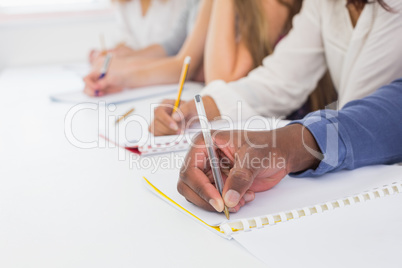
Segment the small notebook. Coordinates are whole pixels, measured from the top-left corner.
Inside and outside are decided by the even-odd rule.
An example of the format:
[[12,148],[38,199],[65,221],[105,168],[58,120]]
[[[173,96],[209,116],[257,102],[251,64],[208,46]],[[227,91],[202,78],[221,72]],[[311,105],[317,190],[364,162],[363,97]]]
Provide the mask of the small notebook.
[[[155,97],[160,95],[172,93],[177,92],[177,84],[170,85],[152,86],[133,89],[127,89],[122,92],[103,96],[101,97],[92,97],[87,95],[80,89],[75,91],[56,94],[50,96],[50,99],[55,102],[62,102],[75,104],[82,103],[95,103],[104,102],[107,104],[117,104],[147,98]],[[193,82],[187,82],[183,90],[185,90],[189,88],[202,90],[202,84]]]
[[188,149],[191,143],[191,139],[195,133],[187,132],[182,135],[172,135],[168,136],[156,137],[149,135],[147,139],[141,140],[143,141],[134,139],[127,141],[121,141],[117,143],[109,138],[102,134],[99,136],[110,142],[135,154],[142,156],[150,156],[160,154],[184,151]]
[[145,121],[140,123],[138,120],[131,120],[130,116],[121,121],[120,123],[110,122],[105,126],[100,126],[100,137],[104,139],[109,143],[109,147],[118,146],[138,155],[147,156],[166,153],[183,151],[187,150],[191,143],[191,141],[196,132],[190,130],[180,135],[173,135],[156,137],[148,132],[148,125]]
[[[156,137],[149,133],[146,128],[144,130],[138,122],[132,122],[125,125],[117,124],[111,124],[107,130],[103,129],[101,131],[100,137],[113,144],[122,148],[124,148],[133,153],[143,156],[149,156],[159,154],[186,151],[190,146],[193,138],[200,130],[200,125],[197,123],[180,135],[175,135]],[[288,124],[290,121],[282,120],[277,120],[269,118],[257,117],[251,122],[236,122],[230,125],[228,121],[220,120],[211,122],[211,128],[214,129],[224,130],[231,129],[247,129],[256,131],[282,127]]]
[[316,214],[320,214],[347,206],[352,206],[357,203],[370,202],[376,201],[369,201],[402,192],[402,166],[370,166],[350,171],[342,171],[315,178],[295,178],[287,176],[275,187],[265,192],[257,193],[254,201],[245,205],[238,213],[231,213],[229,222],[222,213],[208,212],[190,203],[178,193],[176,188],[180,170],[173,168],[169,170],[164,169],[152,174],[145,174],[144,179],[145,185],[153,192],[167,202],[217,234],[229,239],[235,234],[260,228],[264,228]]

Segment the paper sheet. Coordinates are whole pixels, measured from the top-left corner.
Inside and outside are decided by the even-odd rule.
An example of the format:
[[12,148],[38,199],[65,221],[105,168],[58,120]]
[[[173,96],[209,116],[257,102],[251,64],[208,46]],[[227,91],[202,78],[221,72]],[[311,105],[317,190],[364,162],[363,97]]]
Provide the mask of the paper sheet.
[[[170,85],[165,85],[145,87],[133,89],[127,89],[119,93],[107,95],[100,97],[92,97],[87,95],[83,92],[83,88],[76,89],[68,92],[52,95],[50,97],[51,100],[57,102],[63,102],[76,104],[81,103],[95,103],[104,102],[107,104],[116,104],[121,103],[153,97],[169,93],[173,93],[177,91],[177,84],[172,84]],[[183,90],[185,91],[190,88],[192,89],[202,89],[202,84],[190,82],[187,82]]]
[[[395,195],[373,200],[318,214],[260,229],[235,234],[233,238],[258,258],[264,262],[270,267],[308,267],[313,268],[332,267],[336,268],[343,267],[401,267],[400,256],[402,248],[402,194]],[[389,173],[381,177],[380,180],[386,177]]]
[[[256,217],[315,205],[362,193],[362,192],[398,181],[402,179],[402,166],[370,166],[351,171],[342,171],[315,178],[294,178],[287,176],[276,186],[272,189],[261,193],[257,193],[254,201],[246,205],[238,213],[231,213],[231,221]],[[168,196],[185,208],[210,225],[216,226],[227,221],[222,213],[208,212],[190,203],[182,196],[177,191],[176,187],[179,176],[179,167],[168,169],[160,169],[149,171],[144,175],[151,183]],[[179,155],[184,158],[184,153]]]

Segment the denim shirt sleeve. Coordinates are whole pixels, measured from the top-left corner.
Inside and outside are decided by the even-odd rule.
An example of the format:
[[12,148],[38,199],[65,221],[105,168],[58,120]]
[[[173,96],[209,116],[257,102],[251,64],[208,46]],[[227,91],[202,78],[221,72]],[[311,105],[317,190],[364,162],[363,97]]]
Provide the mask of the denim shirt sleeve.
[[294,121],[289,124],[301,124],[308,128],[314,137],[324,157],[318,167],[314,170],[310,169],[303,172],[291,175],[296,177],[317,176],[343,169],[354,169],[364,166],[378,164],[390,164],[402,162],[402,78],[388,85],[381,88],[374,93],[362,99],[349,102],[340,111],[330,110],[323,110],[311,113],[301,120]]

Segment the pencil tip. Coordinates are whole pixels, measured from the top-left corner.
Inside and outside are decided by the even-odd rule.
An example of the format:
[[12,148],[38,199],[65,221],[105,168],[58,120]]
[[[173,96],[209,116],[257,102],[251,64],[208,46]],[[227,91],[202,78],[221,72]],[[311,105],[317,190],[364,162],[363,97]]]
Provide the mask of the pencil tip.
[[230,218],[229,212],[227,207],[225,205],[224,212],[224,213],[227,219],[229,220]]

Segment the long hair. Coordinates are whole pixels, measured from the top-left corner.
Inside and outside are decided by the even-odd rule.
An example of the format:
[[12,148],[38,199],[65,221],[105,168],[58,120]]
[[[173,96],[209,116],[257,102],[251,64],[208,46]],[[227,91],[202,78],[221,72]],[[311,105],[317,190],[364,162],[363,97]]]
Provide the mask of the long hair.
[[[273,52],[274,45],[277,40],[269,40],[267,33],[268,31],[268,25],[264,11],[262,0],[234,0],[235,11],[238,19],[238,30],[241,37],[244,41],[252,57],[253,61],[254,67],[261,65],[262,61],[265,57]],[[286,34],[292,27],[291,23],[293,16],[299,12],[302,4],[302,0],[296,0],[293,5],[289,4],[282,0],[276,0],[280,3],[288,8],[289,13],[284,31]]]
[[[369,2],[368,0],[347,0],[347,4],[351,4],[355,6],[356,8],[361,9],[363,8],[365,4],[372,3],[373,3],[373,1]],[[385,10],[390,11],[391,11],[391,8],[386,4],[384,0],[376,0]]]

